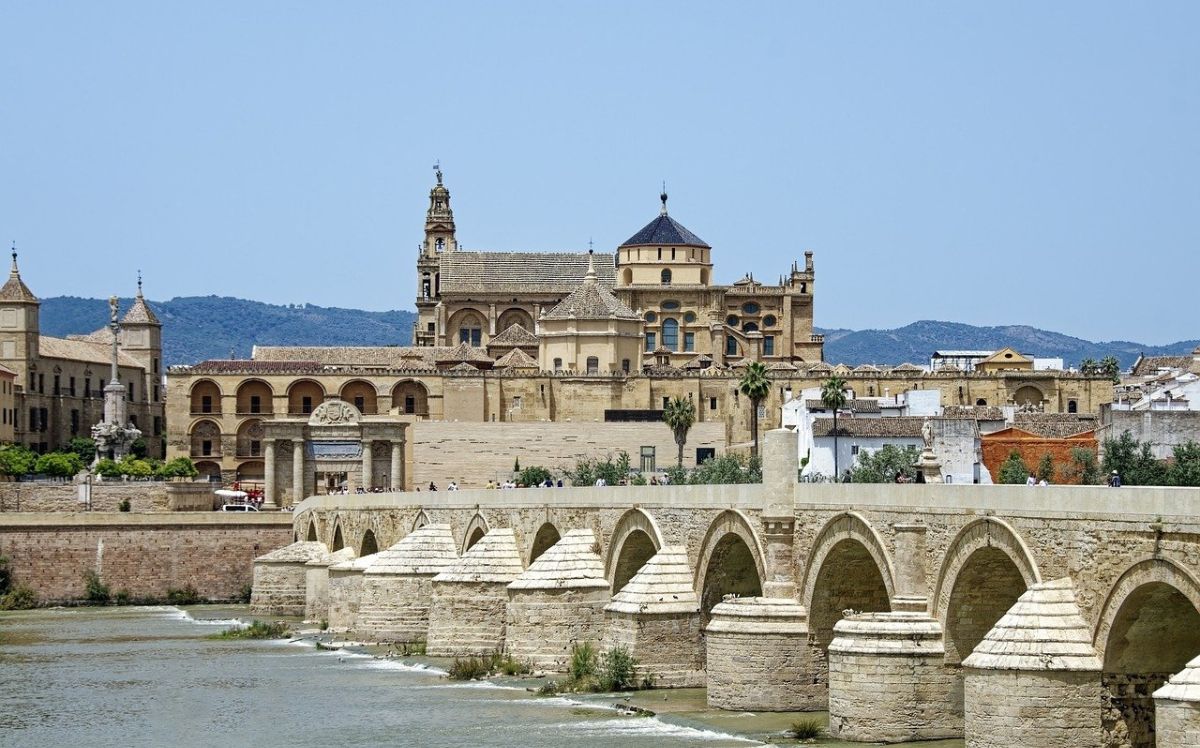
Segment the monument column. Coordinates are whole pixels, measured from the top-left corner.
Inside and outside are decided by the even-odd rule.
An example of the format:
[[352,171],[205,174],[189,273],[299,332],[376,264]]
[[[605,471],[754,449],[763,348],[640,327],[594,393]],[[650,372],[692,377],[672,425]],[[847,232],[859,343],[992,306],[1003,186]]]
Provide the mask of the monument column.
[[489,337],[494,337],[497,333],[497,327],[496,304],[492,302],[489,306]]
[[305,490],[304,445],[303,437],[297,437],[293,439],[293,451],[292,500],[293,505],[298,504],[304,497]]
[[798,437],[795,432],[782,428],[768,431],[765,436],[762,462],[764,495],[765,499],[761,519],[766,540],[766,578],[763,585],[763,596],[771,598],[795,598],[793,553],[795,518],[794,492],[799,470]]
[[373,478],[372,476],[373,470],[373,457],[372,442],[368,439],[364,439],[362,443],[362,486],[364,490],[370,490]]
[[392,441],[390,458],[391,484],[390,488],[402,491],[404,486],[403,469],[404,441]]
[[264,491],[262,509],[274,509],[278,508],[276,500],[276,444],[274,438],[267,438],[264,445]]

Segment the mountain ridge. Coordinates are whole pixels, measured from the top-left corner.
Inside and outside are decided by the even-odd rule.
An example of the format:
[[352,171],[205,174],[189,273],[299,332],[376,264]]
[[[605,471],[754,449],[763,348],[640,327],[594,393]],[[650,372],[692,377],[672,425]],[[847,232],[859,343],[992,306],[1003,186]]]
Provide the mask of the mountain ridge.
[[[409,346],[416,313],[404,309],[379,312],[305,304],[277,305],[250,300],[211,295],[183,297],[149,302],[164,325],[164,360],[167,365],[194,363],[211,358],[249,357],[253,345]],[[1140,355],[1189,355],[1200,343],[1199,339],[1154,346],[1131,341],[1092,341],[1027,325],[975,326],[961,323],[931,320],[920,320],[897,328],[857,330],[842,328],[819,328],[815,331],[825,335],[825,359],[831,363],[893,365],[907,362],[925,364],[935,350],[992,350],[1008,346],[1026,354],[1042,357],[1062,357],[1066,366],[1077,366],[1082,359],[1115,355],[1126,369]],[[105,325],[108,317],[107,300],[65,296],[43,298],[41,309],[41,328],[44,334],[60,337],[91,332]],[[133,299],[120,299],[121,310],[128,309]]]

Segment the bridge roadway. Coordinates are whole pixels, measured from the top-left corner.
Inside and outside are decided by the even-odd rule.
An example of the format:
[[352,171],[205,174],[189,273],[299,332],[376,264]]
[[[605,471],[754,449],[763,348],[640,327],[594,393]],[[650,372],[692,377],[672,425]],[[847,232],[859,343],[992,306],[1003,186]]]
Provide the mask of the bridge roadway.
[[[791,598],[806,608],[816,681],[827,680],[827,650],[844,610],[923,613],[941,624],[945,666],[954,671],[1031,585],[1067,578],[1103,669],[1103,685],[1113,700],[1105,711],[1105,735],[1142,735],[1153,730],[1153,691],[1200,652],[1200,488],[1129,487],[816,484],[797,483],[795,436],[781,429],[766,435],[763,485],[600,487],[398,493],[311,497],[296,507],[293,526],[295,539],[321,540],[334,550],[345,546],[386,548],[425,523],[450,524],[462,553],[492,528],[513,528],[527,565],[572,528],[592,529],[615,594],[662,545],[684,545],[705,619],[726,594]],[[960,716],[962,687],[953,690]]]

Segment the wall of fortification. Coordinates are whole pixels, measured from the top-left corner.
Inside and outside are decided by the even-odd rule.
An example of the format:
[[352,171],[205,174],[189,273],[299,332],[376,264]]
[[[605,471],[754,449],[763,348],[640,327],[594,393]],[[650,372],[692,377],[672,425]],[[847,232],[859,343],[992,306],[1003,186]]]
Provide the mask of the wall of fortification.
[[114,594],[125,590],[132,598],[164,598],[168,589],[192,586],[204,597],[219,600],[236,599],[251,582],[253,558],[292,542],[291,515],[267,513],[257,515],[222,513],[144,515],[94,512],[85,514],[10,514],[0,516],[0,555],[8,557],[15,583],[31,586],[43,604],[82,599],[85,591],[84,572],[94,569]]

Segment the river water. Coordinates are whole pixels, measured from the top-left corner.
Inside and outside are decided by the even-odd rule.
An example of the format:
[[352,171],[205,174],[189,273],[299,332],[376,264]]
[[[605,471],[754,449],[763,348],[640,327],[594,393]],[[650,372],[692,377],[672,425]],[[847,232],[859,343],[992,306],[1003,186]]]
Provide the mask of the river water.
[[[207,635],[231,626],[246,608],[115,607],[58,609],[0,613],[0,746],[254,746],[258,748],[329,748],[333,746],[507,746],[527,748],[573,745],[649,748],[692,745],[718,747],[754,745],[778,736],[797,715],[735,714],[705,709],[702,690],[642,692],[631,700],[660,713],[654,718],[620,716],[612,706],[624,696],[536,697],[519,681],[457,683],[446,680],[434,666],[423,662],[379,659],[366,654],[318,650],[311,641],[212,640]],[[939,741],[921,746],[958,747],[962,741]],[[822,746],[849,745],[823,740]]]

